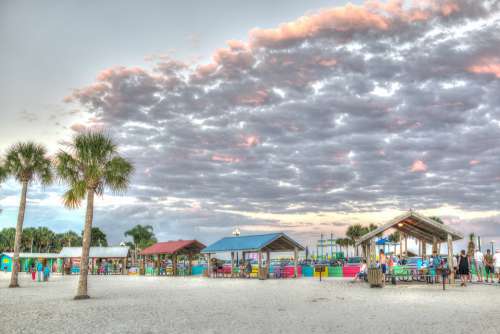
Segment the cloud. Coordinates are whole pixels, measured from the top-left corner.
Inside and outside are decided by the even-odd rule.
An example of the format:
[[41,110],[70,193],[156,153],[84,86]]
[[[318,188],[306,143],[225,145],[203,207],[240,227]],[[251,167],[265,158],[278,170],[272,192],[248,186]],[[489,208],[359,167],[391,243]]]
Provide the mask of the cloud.
[[[94,83],[76,90],[66,99],[91,115],[85,127],[99,126],[110,131],[126,155],[138,167],[130,195],[152,206],[145,206],[140,219],[123,218],[124,224],[156,218],[153,209],[167,196],[196,201],[205,212],[219,212],[206,222],[215,229],[223,224],[225,212],[252,214],[261,212],[290,213],[300,216],[310,212],[343,212],[356,214],[399,208],[428,209],[451,205],[470,211],[498,209],[500,196],[498,163],[500,132],[500,83],[496,69],[500,45],[500,15],[497,1],[427,0],[423,1],[369,1],[360,6],[350,5],[325,9],[269,29],[256,28],[249,32],[249,41],[228,40],[227,47],[215,50],[210,63],[188,63],[166,57],[156,60],[150,68],[117,66],[100,72]],[[280,229],[283,222],[273,220],[265,225]],[[170,225],[163,229],[176,233]],[[247,225],[258,224],[256,218]],[[231,225],[238,221],[232,216]]]

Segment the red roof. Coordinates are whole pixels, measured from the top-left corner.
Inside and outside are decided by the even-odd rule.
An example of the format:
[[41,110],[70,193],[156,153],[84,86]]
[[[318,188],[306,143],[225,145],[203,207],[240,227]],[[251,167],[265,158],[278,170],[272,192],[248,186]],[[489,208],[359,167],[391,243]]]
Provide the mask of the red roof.
[[187,251],[191,250],[194,253],[199,253],[202,249],[206,247],[205,245],[196,240],[179,240],[177,241],[159,242],[149,247],[144,249],[140,254],[141,255],[169,254],[177,253],[184,250]]

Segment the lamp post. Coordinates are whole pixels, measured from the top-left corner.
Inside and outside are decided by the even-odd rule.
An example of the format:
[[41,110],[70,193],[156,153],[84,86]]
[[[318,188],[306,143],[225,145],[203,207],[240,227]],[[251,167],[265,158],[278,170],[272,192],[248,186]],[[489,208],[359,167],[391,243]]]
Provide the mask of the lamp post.
[[[237,229],[233,230],[232,235],[236,237],[239,237],[241,233],[239,229],[240,228],[235,228]],[[236,254],[237,258],[236,260],[236,264],[239,268],[239,253],[237,250]]]
[[494,251],[494,245],[495,241],[493,240],[490,241],[491,247],[491,252],[493,255]]

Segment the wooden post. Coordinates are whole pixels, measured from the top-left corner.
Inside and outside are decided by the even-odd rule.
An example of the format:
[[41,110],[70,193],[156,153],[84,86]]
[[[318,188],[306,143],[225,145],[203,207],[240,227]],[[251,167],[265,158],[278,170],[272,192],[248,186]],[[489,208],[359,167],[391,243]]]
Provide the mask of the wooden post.
[[210,277],[211,277],[211,257],[210,253],[208,253],[207,268],[207,276]]
[[126,256],[123,260],[123,264],[122,273],[123,275],[127,275],[127,258]]
[[146,273],[146,257],[147,256],[143,255],[142,262],[142,270],[144,276]]
[[262,271],[262,252],[263,251],[259,250],[258,255],[258,278],[261,279],[263,278]]
[[231,252],[231,275],[229,276],[233,277],[234,269],[234,252]]
[[157,275],[160,276],[160,271],[161,273],[160,266],[160,254],[157,254],[156,265],[157,269],[156,267],[157,271]]
[[422,241],[422,257],[425,258],[426,258],[426,248],[427,246],[425,241]]
[[437,239],[434,235],[433,237],[432,253],[433,256],[437,254]]
[[402,259],[403,255],[403,247],[404,233],[400,233],[400,241],[399,239],[400,245],[400,260]]
[[405,233],[404,246],[405,244],[404,249],[404,254],[407,258],[408,257],[408,253],[407,244],[408,237]]
[[447,236],[448,256],[448,266],[450,270],[450,274],[449,278],[451,283],[454,283],[455,279],[455,274],[453,268],[453,248],[452,237],[449,233]]
[[177,255],[176,253],[172,255],[172,264],[173,276],[177,276]]
[[376,263],[376,256],[377,258],[376,249],[376,244],[374,239],[371,239],[370,242],[370,248],[371,252],[370,253],[370,257],[372,257],[373,263]]
[[192,254],[190,253],[188,253],[188,274],[191,275],[192,275]]
[[371,263],[370,248],[370,244],[365,242],[364,246],[366,263],[367,264],[367,268],[370,268]]
[[267,251],[266,254],[266,278],[269,278],[270,266],[270,251]]
[[294,249],[294,277],[297,278],[298,276],[298,249],[296,246]]

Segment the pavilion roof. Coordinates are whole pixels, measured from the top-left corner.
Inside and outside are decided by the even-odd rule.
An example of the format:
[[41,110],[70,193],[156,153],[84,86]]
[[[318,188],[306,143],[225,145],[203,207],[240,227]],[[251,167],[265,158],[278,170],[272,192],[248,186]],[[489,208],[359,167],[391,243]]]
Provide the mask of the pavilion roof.
[[151,246],[144,249],[139,255],[150,255],[165,254],[186,253],[186,254],[190,253],[195,254],[200,253],[201,250],[205,248],[204,244],[196,240],[179,240],[175,241],[159,242]]
[[364,243],[391,228],[394,228],[403,233],[429,243],[432,243],[435,237],[439,242],[446,242],[449,233],[454,241],[457,240],[463,239],[463,234],[444,224],[442,224],[432,219],[417,213],[412,210],[404,214],[393,219],[357,240],[356,245]]
[[224,238],[210,245],[201,251],[204,253],[214,253],[238,251],[273,251],[277,252],[282,251],[292,251],[296,248],[299,250],[304,250],[304,247],[283,233],[273,233],[269,234],[242,236],[228,237]]
[[[58,258],[60,254],[56,253],[37,253],[21,252],[19,255],[20,258]],[[13,258],[13,252],[2,252],[0,255],[2,255],[2,254],[8,257]]]
[[[90,247],[90,251],[89,256],[91,258],[123,258],[128,257],[129,247],[123,246],[117,246],[115,247]],[[64,247],[59,254],[59,257],[64,258],[77,258],[81,257],[82,251],[82,247]]]

